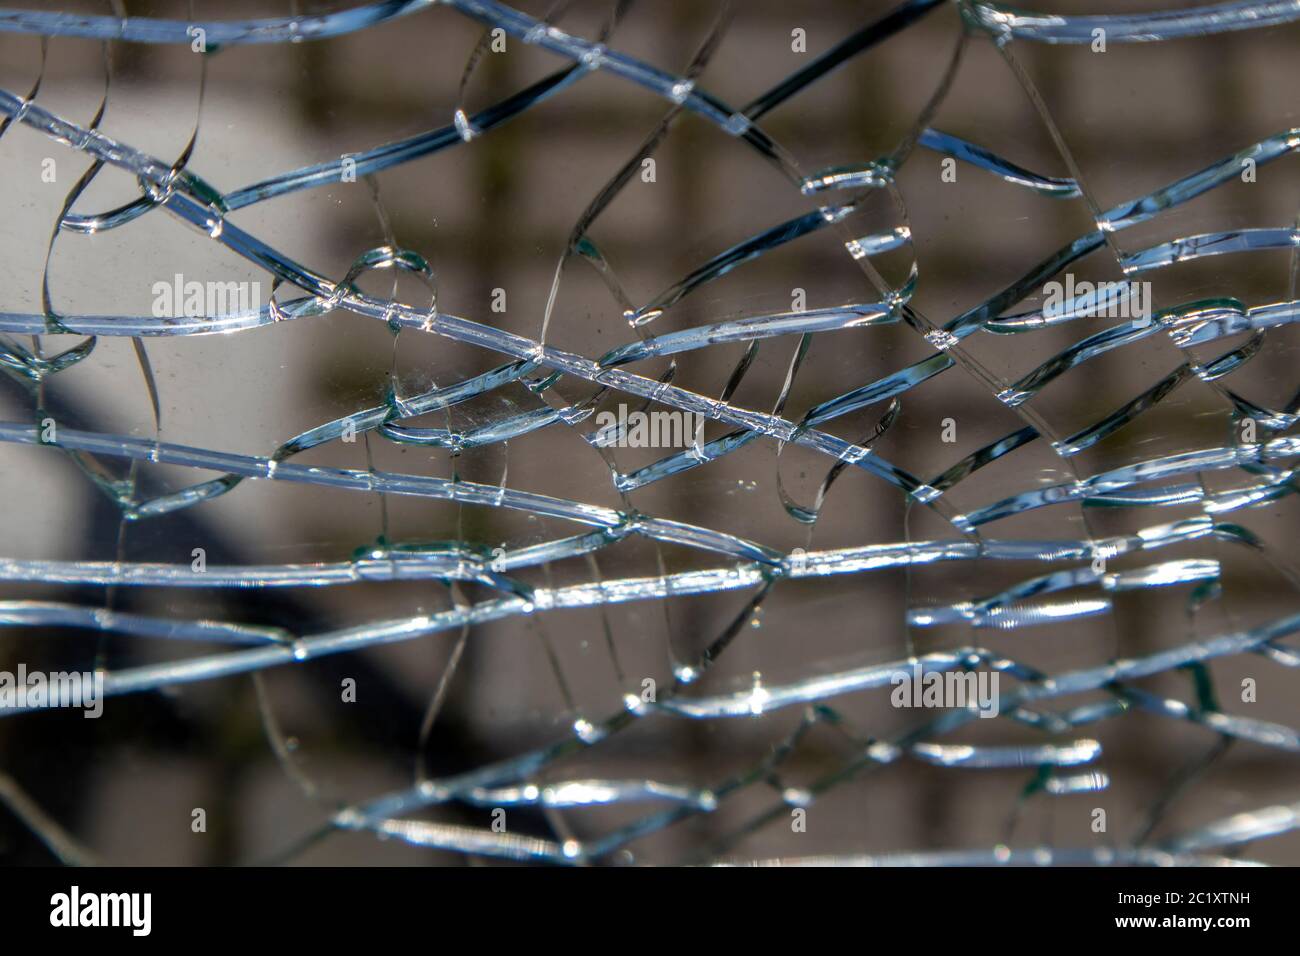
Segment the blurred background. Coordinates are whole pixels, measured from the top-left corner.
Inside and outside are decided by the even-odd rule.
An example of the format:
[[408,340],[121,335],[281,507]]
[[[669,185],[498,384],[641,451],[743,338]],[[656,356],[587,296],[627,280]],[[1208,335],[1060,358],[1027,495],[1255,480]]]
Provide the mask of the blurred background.
[[[574,722],[611,717],[648,677],[664,688],[739,616],[754,593],[735,591],[517,617],[282,668],[108,700],[101,720],[55,710],[0,719],[0,862],[46,864],[60,838],[66,857],[127,864],[473,864],[492,860],[343,831],[297,846],[342,807],[462,772],[574,737]],[[1039,769],[947,769],[909,758],[832,780],[874,740],[893,740],[932,715],[893,708],[880,690],[835,697],[787,755],[778,750],[809,716],[798,706],[745,719],[695,721],[655,715],[546,765],[522,782],[647,779],[710,789],[742,779],[711,811],[653,828],[594,862],[659,863],[1014,847],[1148,846],[1215,820],[1298,799],[1300,766],[1286,749],[1224,738],[1199,724],[1135,711],[1058,737],[1004,720],[974,722],[941,742],[1003,745],[1097,739],[1105,790],[1057,796],[1033,789]],[[804,174],[895,154],[955,68],[927,123],[1046,176],[1080,177],[1097,208],[1111,208],[1297,126],[1297,25],[1094,50],[964,35],[959,7],[946,3],[773,109],[758,123]],[[86,126],[108,92],[100,131],[172,164],[198,129],[187,168],[224,192],[445,125],[509,97],[568,63],[513,38],[466,69],[486,27],[450,9],[432,8],[342,37],[285,45],[237,45],[201,56],[186,47],[0,34],[0,86],[53,112]],[[292,193],[231,213],[229,221],[319,273],[340,280],[362,253],[388,243],[420,253],[433,268],[438,309],[540,341],[555,274],[583,212],[670,112],[670,102],[600,70],[480,137],[371,176]],[[971,560],[777,583],[690,695],[781,684],[932,651],[978,644],[1051,675],[1151,653],[1295,612],[1296,502],[1290,495],[1225,517],[1259,537],[1259,550],[1205,539],[1115,561],[1117,569],[1188,557],[1221,561],[1221,589],[1207,598],[1184,586],[1115,594],[1109,614],[1014,630],[907,627],[907,609],[977,599],[1063,565]],[[471,377],[508,361],[502,355],[339,310],[235,334],[145,340],[161,408],[157,421],[131,340],[103,336],[87,359],[46,378],[39,401],[62,425],[255,456],[340,416]],[[0,554],[3,558],[188,563],[201,547],[210,566],[348,561],[359,548],[451,542],[515,549],[587,530],[557,519],[503,509],[253,479],[191,508],[131,522],[66,453],[0,443]],[[647,327],[650,335],[789,309],[801,289],[809,309],[882,298],[843,240],[907,224],[912,241],[871,261],[892,288],[916,271],[914,310],[939,325],[995,295],[1094,225],[1087,201],[1040,196],[965,163],[945,182],[940,154],[915,148],[896,175],[906,217],[883,189],[869,194],[843,227],[806,234],[690,292]],[[783,552],[962,537],[943,516],[859,468],[838,475],[814,525],[793,519],[780,496],[811,506],[833,461],[764,437],[714,462],[619,496],[606,461],[583,437],[590,423],[554,426],[459,455],[367,434],[296,455],[296,463],[464,479],[709,527]],[[1194,377],[1085,453],[1062,459],[1050,444],[1103,419],[1190,359],[1205,362],[1248,341],[1225,339],[1184,355],[1162,333],[1107,353],[1061,376],[1018,413],[961,363],[900,394],[895,419],[872,447],[886,460],[925,480],[1032,421],[1051,432],[969,476],[942,499],[960,513],[1020,492],[1179,452],[1237,444],[1241,430],[1221,390]],[[58,315],[149,315],[157,280],[256,281],[268,297],[270,276],[159,209],[100,235],[50,234],[88,159],[20,124],[0,133],[0,313],[41,314],[43,277]],[[636,173],[587,230],[630,304],[642,307],[727,248],[849,193],[804,197],[781,169],[701,117],[680,112],[653,153],[653,182]],[[631,2],[607,45],[681,76],[714,30],[718,33],[696,86],[739,110],[893,7],[889,2]],[[0,582],[0,597],[277,626],[301,635],[450,609],[449,586],[430,581],[266,590],[99,587]],[[1300,167],[1287,156],[1116,237],[1125,253],[1198,232],[1296,225]],[[784,407],[785,419],[935,354],[919,331],[900,323],[814,335]],[[0,643],[0,668],[116,670],[223,649],[83,630],[9,626]],[[1293,254],[1276,250],[1201,258],[1150,273],[1155,308],[1231,296],[1250,306],[1296,298]],[[545,344],[595,357],[637,338],[604,276],[573,257],[561,273]],[[723,566],[722,556],[633,536],[601,550],[520,573],[537,588]],[[988,527],[995,538],[1090,540],[1205,514],[1196,503],[1107,510],[1065,503]],[[1297,673],[1259,655],[1241,655],[1206,665],[1223,712],[1296,726]],[[1011,383],[1109,321],[1094,317],[1019,336],[972,335],[963,351],[996,382]],[[510,833],[588,843],[664,808],[651,802],[571,809],[509,808]],[[1286,408],[1296,394],[1296,328],[1281,326],[1224,385],[1263,408]],[[200,21],[321,14],[340,4],[127,2],[129,15]],[[763,340],[730,403],[772,413],[798,346],[793,336]],[[408,425],[464,429],[544,405],[518,382]],[[672,383],[718,399],[746,349],[734,342],[678,355]],[[139,501],[218,475],[103,459]],[[111,167],[97,176],[72,209],[102,212],[139,197],[139,183]],[[610,23],[613,4],[576,0],[554,22],[592,40]],[[427,308],[433,292],[409,275],[365,275],[363,290]],[[2,419],[32,424],[38,399],[21,374],[0,378]],[[879,402],[820,427],[851,442],[871,436],[890,403]],[[1300,836],[1285,834],[1230,850],[1271,863],[1300,863]],[[490,831],[491,807],[450,803],[416,816]],[[1144,691],[1195,703],[1197,674],[1177,670],[1138,683]],[[1122,278],[1113,250],[1104,247],[1071,267],[1078,282]],[[792,830],[781,792],[812,787],[805,833]],[[1126,3],[1041,2],[1047,13],[1128,13]],[[624,474],[662,457],[658,449],[613,449]],[[29,5],[33,9],[105,16],[108,3]],[[1251,482],[1235,470],[1199,476],[1211,491]],[[565,377],[554,393],[580,403],[593,387]],[[445,678],[446,697],[422,742],[429,702]],[[80,336],[43,336],[46,356],[78,344]],[[656,358],[631,369],[657,379],[670,363]],[[642,404],[611,391],[597,407]],[[463,584],[468,600],[492,599],[490,588]],[[1240,700],[1244,677],[1257,681],[1258,701]],[[1107,810],[1107,832],[1093,832],[1094,808]],[[192,832],[193,809],[205,809],[207,832]],[[1012,312],[1042,304],[1037,290]]]

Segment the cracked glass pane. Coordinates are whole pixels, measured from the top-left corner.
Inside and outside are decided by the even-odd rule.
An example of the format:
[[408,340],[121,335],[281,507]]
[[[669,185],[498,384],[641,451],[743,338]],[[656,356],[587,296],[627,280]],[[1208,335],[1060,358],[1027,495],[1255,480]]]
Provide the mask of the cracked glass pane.
[[887,863],[1300,863],[1296,524],[1298,255],[1297,0],[1251,0],[1137,13],[1116,2],[1046,2],[1036,13],[973,0],[850,3],[412,0],[366,4],[85,1],[0,10],[0,621],[0,859],[8,863]]

